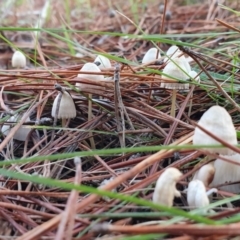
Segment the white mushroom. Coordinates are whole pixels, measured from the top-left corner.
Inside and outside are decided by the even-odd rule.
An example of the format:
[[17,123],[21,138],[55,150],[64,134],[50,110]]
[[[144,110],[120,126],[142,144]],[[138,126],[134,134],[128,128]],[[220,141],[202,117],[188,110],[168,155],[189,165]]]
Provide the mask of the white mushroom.
[[[176,45],[172,45],[168,50],[166,53],[166,56],[168,56],[164,58],[164,62],[168,61],[170,57],[172,59],[176,57],[182,56],[184,54]],[[188,63],[194,61],[191,57],[187,56],[186,59]]]
[[[102,81],[104,80],[104,76],[102,75],[94,75],[90,73],[89,74],[83,73],[80,72],[93,72],[100,73],[101,71],[97,65],[93,63],[87,63],[85,64],[84,64],[78,75],[78,79],[79,78],[87,79],[97,81]],[[99,89],[103,89],[99,86],[81,83],[76,83],[76,86],[79,87],[81,91],[91,89],[95,91]],[[89,94],[88,97],[89,98],[88,105],[88,120],[91,120],[92,118],[92,94]],[[92,137],[90,139],[91,145],[94,150],[95,146],[95,145]],[[91,133],[88,135],[92,136],[92,133]]]
[[[193,178],[194,180],[197,179],[202,181],[206,187],[218,187],[219,190],[221,190],[234,193],[240,193],[240,183],[232,184],[230,183],[236,182],[240,182],[240,166],[220,159],[215,160],[215,161],[205,165],[198,170],[195,174]],[[233,155],[227,155],[229,156],[219,155],[225,157],[233,161],[240,163],[240,154],[235,154]],[[220,185],[226,185],[224,186],[218,186]]]
[[12,67],[17,68],[25,68],[26,66],[26,59],[25,55],[21,52],[19,51],[15,51],[13,55],[12,54],[11,64],[12,62]]
[[178,169],[170,167],[171,168],[168,168],[161,174],[156,183],[155,189],[153,195],[153,202],[157,204],[165,205],[169,207],[171,207],[173,204],[174,196],[179,197],[181,196],[181,194],[176,188],[176,184],[182,175],[182,174]]
[[92,80],[102,80],[104,79],[103,75],[96,75],[89,73],[90,74],[86,73],[80,73],[83,72],[93,72],[100,73],[101,71],[99,67],[94,63],[85,63],[81,69],[80,72],[77,77],[82,78],[84,78]]
[[214,177],[215,171],[214,163],[212,162],[209,163],[203,166],[197,171],[196,172],[193,178],[193,180],[198,180],[202,181],[205,186],[206,187],[210,186],[209,185],[212,181]]
[[205,187],[202,181],[196,179],[191,181],[188,186],[187,197],[187,201],[189,206],[193,208],[198,208],[205,207],[209,205],[209,200],[206,191]]
[[[237,138],[235,128],[233,124],[231,116],[229,114],[223,107],[219,106],[213,106],[207,110],[202,116],[198,123],[201,126],[219,138],[224,140],[230,144],[235,145],[237,144]],[[194,132],[193,139],[193,144],[198,145],[212,145],[217,144],[219,145],[220,143],[201,130],[197,127],[196,127]],[[211,153],[216,153],[224,155],[231,155],[235,153],[235,152],[228,148],[225,147],[221,148],[204,148],[202,149]]]
[[[73,100],[71,96],[67,91],[63,89],[62,91],[58,93],[57,97],[55,98],[53,103],[51,115],[55,118],[56,117],[59,119],[68,119],[76,117],[76,108]],[[59,106],[58,113],[57,112],[57,107],[59,100],[60,96],[61,97]]]
[[[144,64],[148,63],[153,62],[153,61],[158,59],[161,58],[160,50],[159,52],[158,49],[153,47],[154,48],[150,48],[145,54],[142,60],[142,64]],[[158,56],[157,54],[158,51]]]
[[168,61],[170,57],[172,59],[173,59],[178,57],[183,54],[176,45],[172,45],[168,50],[166,53],[167,56],[169,56],[164,58],[164,62]]
[[[214,166],[216,170],[214,176],[213,180],[210,185],[210,187],[216,187],[219,185],[226,184],[226,186],[217,187],[219,188],[217,189],[234,193],[240,193],[240,183],[233,184],[231,185],[230,183],[236,182],[240,182],[240,165],[237,165],[220,159],[216,159],[214,163]],[[236,162],[240,163],[240,154],[233,154],[235,155],[227,156],[222,156],[227,158]]]
[[184,56],[180,56],[182,57],[177,57],[172,59],[164,68],[162,73],[166,75],[162,75],[162,79],[165,80],[174,80],[174,82],[163,82],[161,83],[161,87],[169,89],[173,89],[172,94],[171,116],[175,117],[175,115],[176,93],[177,89],[189,89],[189,83],[181,83],[176,80],[177,79],[183,80],[185,81],[189,80],[189,77],[188,72],[190,72],[191,68],[189,64]]
[[94,61],[94,62],[101,70],[111,68],[111,64],[110,60],[106,57],[102,55],[98,55]]
[[[90,74],[84,73],[80,73],[83,72],[93,72],[100,73],[101,71],[97,65],[93,63],[87,63],[85,64],[84,64],[80,71],[80,72],[77,77],[81,79],[87,79],[95,81],[100,81],[104,80],[104,76],[102,75],[96,75],[89,73]],[[80,90],[84,90],[93,88],[95,89],[99,89],[99,86],[98,86],[82,83],[77,82],[76,85],[76,86],[80,88]]]
[[[188,72],[189,73],[191,69],[191,68],[189,64],[186,60],[184,56],[182,56],[180,57],[174,58],[173,61],[170,62],[164,67],[163,72],[162,79],[165,80],[173,80],[176,82],[163,82],[161,83],[161,87],[169,89],[189,89],[189,83],[180,83],[176,80],[174,79],[185,80],[183,81],[189,80]],[[164,76],[167,75],[169,76]]]
[[[218,106],[211,106],[203,115],[199,121],[198,124],[203,127],[210,132],[220,138],[233,145],[237,145],[237,138],[235,128],[233,124],[232,119],[228,112],[222,107]],[[215,163],[208,164],[199,169],[199,172],[193,177],[202,180],[205,184],[205,186],[217,186],[222,184],[240,181],[240,166],[218,159],[213,162]],[[215,145],[220,143],[196,127],[193,138],[193,144],[200,145]],[[227,147],[221,148],[202,148],[206,151],[213,153],[217,153],[221,155],[234,161],[240,162],[240,155],[236,153]],[[219,189],[235,193],[240,191],[240,184],[235,184],[233,185],[228,185],[220,187]],[[210,179],[214,179],[211,182]]]
[[[26,141],[28,135],[31,130],[30,128],[26,128],[23,124],[16,132],[13,137],[13,139],[21,141]],[[3,135],[7,136],[9,133],[11,129],[11,126],[6,124],[4,124],[1,129]],[[7,122],[16,122],[20,120],[22,116],[18,114],[16,114],[8,119]],[[30,120],[30,118],[28,117],[25,122],[31,121]]]
[[188,71],[189,76],[193,79],[199,83],[200,83],[200,77],[197,72],[196,72],[192,70],[189,72]]

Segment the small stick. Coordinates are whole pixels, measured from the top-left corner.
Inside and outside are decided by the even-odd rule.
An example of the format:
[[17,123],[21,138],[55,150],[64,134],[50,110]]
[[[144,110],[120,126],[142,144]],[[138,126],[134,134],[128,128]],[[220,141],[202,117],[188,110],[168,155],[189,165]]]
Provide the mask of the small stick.
[[183,224],[165,225],[143,226],[131,226],[127,225],[121,226],[117,225],[113,225],[106,223],[102,223],[104,224],[96,224],[92,229],[92,231],[99,233],[100,232],[105,232],[103,233],[109,232],[128,234],[138,234],[161,233],[167,233],[173,235],[181,235],[181,233],[188,234],[194,236],[199,236],[222,235],[240,235],[240,225],[239,223],[235,223],[227,225],[217,226],[219,225],[212,225],[190,224]]
[[[120,69],[119,64],[116,64],[115,68],[114,77],[114,88],[115,86],[114,93],[115,111],[116,120],[117,124],[117,130],[118,132],[122,132],[122,135],[119,135],[119,139],[121,147],[122,148],[126,147],[125,146],[125,129],[124,110],[124,105],[123,105],[119,82],[120,78],[119,71]],[[121,120],[120,118],[121,115]]]
[[[89,121],[93,118],[92,107],[92,94],[89,94],[88,97],[89,98],[88,101],[88,121]],[[89,132],[89,138],[92,150],[93,149],[94,149],[96,148],[93,136],[93,133],[91,132]]]
[[178,90],[174,89],[172,91],[172,95],[171,102],[172,100],[170,115],[175,118],[176,104],[176,99],[177,91]]
[[[62,240],[60,239],[71,240],[72,238],[72,233],[74,225],[75,216],[76,212],[76,207],[78,195],[79,194],[78,191],[74,190],[72,190],[67,202],[65,210],[63,214],[63,216],[59,225],[57,233],[55,237],[55,240]],[[81,183],[82,173],[81,164],[81,160],[79,157],[75,157],[74,160],[74,161],[76,168],[76,172],[75,177],[74,184],[78,185]],[[64,233],[65,231],[65,235]]]

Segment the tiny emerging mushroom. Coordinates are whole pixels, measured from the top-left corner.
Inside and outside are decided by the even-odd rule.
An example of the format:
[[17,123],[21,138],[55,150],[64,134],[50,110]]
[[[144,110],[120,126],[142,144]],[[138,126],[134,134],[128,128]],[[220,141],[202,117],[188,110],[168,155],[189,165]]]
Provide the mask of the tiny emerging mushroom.
[[172,12],[168,10],[167,9],[165,16],[165,18],[167,21],[171,19],[172,17]]
[[[13,137],[13,139],[20,141],[26,141],[27,137],[31,130],[30,128],[26,128],[23,124],[16,132]],[[8,124],[4,124],[1,129],[1,132],[6,136],[8,135],[11,129],[11,126]],[[22,116],[23,115],[18,114],[14,114],[16,115],[10,117],[7,121],[8,122],[16,122],[20,120]],[[30,122],[30,118],[28,117],[25,122]]]
[[202,181],[196,179],[194,180],[193,180],[189,183],[187,193],[187,199],[188,205],[192,208],[200,208],[205,207],[209,205],[209,199],[206,192],[206,189]]
[[161,58],[161,56],[160,52],[157,48],[153,47],[154,48],[150,48],[145,54],[142,60],[142,64],[146,64],[155,61],[153,60],[157,61],[156,60]]
[[[215,105],[217,106],[213,106],[206,111],[202,116],[199,121],[198,124],[199,125],[207,130],[216,136],[221,139],[223,139],[230,144],[235,145],[237,144],[237,137],[234,125],[231,117],[224,107]],[[216,140],[214,139],[210,136],[197,127],[196,127],[194,132],[193,139],[193,144],[196,145],[212,145],[221,144]],[[201,148],[204,150],[210,153],[216,153],[224,155],[233,155],[235,152],[230,149],[226,147],[222,147],[224,148]]]
[[[193,178],[193,180],[197,180],[196,179],[200,180],[204,183],[205,187],[218,187],[219,190],[221,190],[233,193],[240,193],[240,166],[220,159],[216,159],[216,160],[212,162],[201,167],[195,174]],[[240,163],[240,154],[233,154],[235,155],[230,155],[226,156],[220,155],[238,163]],[[236,183],[234,184],[231,183]]]
[[182,174],[178,169],[171,167],[169,168],[168,168],[161,174],[156,183],[155,189],[153,195],[153,202],[157,204],[165,205],[169,207],[173,205],[174,196],[176,197],[180,197],[181,193],[176,189],[176,184],[179,180],[182,175]]
[[70,94],[62,87],[58,84],[55,84],[55,89],[59,91],[59,92],[55,99],[54,100],[51,114],[53,118],[62,119],[62,124],[64,127],[66,123],[66,119],[68,119],[76,117],[76,109],[75,104]]
[[109,10],[108,8],[108,14],[109,18],[114,18],[116,15],[116,11],[114,9],[110,8]]
[[164,4],[160,4],[158,8],[159,12],[159,13],[163,13],[164,11],[165,5]]
[[177,80],[175,79],[179,79],[185,81],[189,80],[189,77],[188,72],[190,72],[191,68],[189,64],[184,56],[180,56],[182,57],[177,57],[168,62],[166,66],[164,68],[162,74],[163,72],[162,79],[165,80],[173,80],[176,82],[162,82],[161,85],[162,88],[172,89],[172,97],[171,102],[172,100],[171,111],[171,116],[175,118],[175,111],[176,97],[177,89],[189,89],[189,83],[181,83]]
[[94,62],[101,70],[111,68],[111,64],[110,60],[106,57],[102,55],[98,55],[94,61]]
[[208,187],[209,185],[212,181],[214,177],[215,171],[214,163],[213,162],[209,162],[211,163],[206,164],[203,166],[197,171],[196,172],[193,178],[193,180],[198,180],[202,181],[205,187]]
[[12,56],[11,63],[12,63],[12,67],[15,68],[25,68],[26,66],[26,59],[25,55],[21,52],[19,51],[15,51]]

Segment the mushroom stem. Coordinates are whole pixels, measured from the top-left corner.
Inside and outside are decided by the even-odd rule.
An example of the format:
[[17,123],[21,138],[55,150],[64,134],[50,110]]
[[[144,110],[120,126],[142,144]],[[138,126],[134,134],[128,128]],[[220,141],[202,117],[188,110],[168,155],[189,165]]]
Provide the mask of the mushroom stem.
[[[89,121],[91,120],[93,116],[92,111],[92,94],[89,94],[88,97],[89,98],[88,103],[88,121]],[[95,149],[95,144],[92,132],[89,132],[89,138],[92,150],[93,149]]]
[[66,119],[64,117],[62,120],[62,127],[67,127],[66,123],[67,123]]
[[89,94],[88,97],[89,98],[88,103],[88,120],[89,122],[92,118],[92,94]]
[[176,107],[176,97],[177,91],[178,90],[174,89],[172,91],[172,95],[171,102],[172,100],[170,115],[175,118],[175,113],[176,109],[175,105]]
[[213,193],[217,193],[219,191],[215,188],[213,188],[209,189],[206,193],[208,197],[209,196],[213,194]]
[[188,115],[190,118],[192,107],[193,97],[193,93],[191,93],[189,105]]

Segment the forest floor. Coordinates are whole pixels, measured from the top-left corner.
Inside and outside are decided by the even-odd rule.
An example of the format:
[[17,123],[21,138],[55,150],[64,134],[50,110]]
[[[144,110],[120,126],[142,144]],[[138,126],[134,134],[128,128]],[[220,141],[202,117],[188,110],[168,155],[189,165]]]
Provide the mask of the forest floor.
[[[176,1],[170,0],[165,2],[137,0],[125,1],[82,1],[20,0],[16,1],[8,0],[0,5],[0,82],[1,126],[12,126],[5,135],[2,128],[0,147],[0,183],[0,239],[28,240],[33,239],[99,239],[103,240],[128,239],[173,239],[177,240],[200,239],[237,239],[240,234],[239,196],[227,191],[219,191],[211,197],[207,212],[201,209],[189,210],[185,191],[193,175],[206,160],[206,155],[200,148],[192,146],[192,138],[196,124],[206,110],[215,104],[223,107],[231,114],[238,138],[240,135],[239,98],[239,57],[240,1]],[[176,90],[175,114],[171,113],[173,90],[161,87],[162,71],[166,65],[164,60],[167,49],[176,44],[190,62],[191,69],[199,74],[201,83],[189,78],[189,89]],[[178,168],[184,174],[176,185],[182,196],[174,199],[173,208],[151,203],[155,182],[168,166]],[[100,52],[111,60],[111,67],[101,71],[105,78],[101,81],[85,79],[78,76],[80,70],[85,63],[93,61]],[[71,110],[69,105],[61,106],[65,90],[61,94],[57,90],[62,87],[67,88],[75,104],[77,117],[59,120],[51,115],[53,103],[57,95],[61,95],[56,111],[68,114]],[[27,67],[15,69],[11,64],[11,59],[15,50],[21,50],[27,58]],[[157,47],[162,57],[151,64],[141,64],[144,55],[151,47]],[[23,131],[24,141],[13,139]],[[82,89],[75,88],[76,83],[81,84]]]

